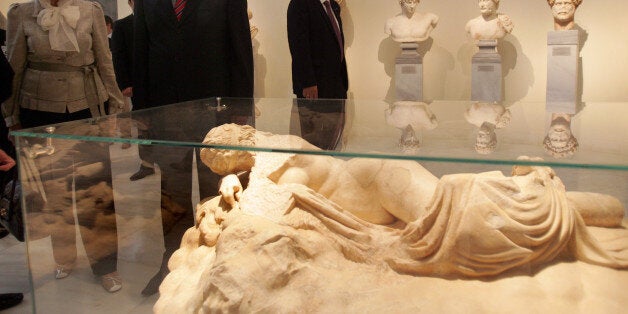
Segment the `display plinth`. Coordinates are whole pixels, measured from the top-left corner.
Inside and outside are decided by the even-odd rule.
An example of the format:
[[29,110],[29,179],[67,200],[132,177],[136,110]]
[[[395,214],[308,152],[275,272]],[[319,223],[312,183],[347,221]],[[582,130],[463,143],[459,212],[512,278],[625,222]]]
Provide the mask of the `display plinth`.
[[396,101],[423,101],[423,58],[417,51],[419,44],[417,43],[401,43],[402,53],[396,58],[395,67],[396,95]]
[[477,43],[479,50],[472,58],[472,89],[471,98],[473,101],[488,102],[500,102],[503,100],[502,85],[503,85],[501,57],[497,51],[497,40],[479,40]]
[[578,81],[579,59],[579,30],[569,30],[567,31],[553,31],[548,33],[548,51],[547,74],[546,111],[554,113],[564,113],[573,114],[577,113],[578,99]]

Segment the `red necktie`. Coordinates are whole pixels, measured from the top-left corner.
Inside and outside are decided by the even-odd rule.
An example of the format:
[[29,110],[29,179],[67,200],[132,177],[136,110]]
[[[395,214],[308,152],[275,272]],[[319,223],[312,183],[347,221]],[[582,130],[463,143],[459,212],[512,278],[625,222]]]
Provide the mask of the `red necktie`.
[[337,23],[332,10],[331,5],[329,0],[328,0],[324,2],[325,9],[329,19],[335,32],[340,51],[341,55],[341,61],[344,57],[344,46],[341,34],[338,23]]
[[187,0],[176,0],[175,4],[174,5],[174,12],[176,16],[177,20],[179,20],[180,21],[182,14],[186,4]]

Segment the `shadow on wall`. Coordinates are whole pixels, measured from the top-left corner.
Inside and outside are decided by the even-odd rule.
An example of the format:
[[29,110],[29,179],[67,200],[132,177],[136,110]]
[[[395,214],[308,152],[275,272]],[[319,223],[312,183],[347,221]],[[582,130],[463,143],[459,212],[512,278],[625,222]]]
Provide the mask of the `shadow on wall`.
[[504,85],[504,105],[507,107],[522,99],[528,95],[535,81],[534,72],[531,61],[524,53],[520,42],[515,36],[507,35],[500,43],[498,48],[502,54]]
[[[500,40],[497,48],[502,58],[502,76],[504,80],[504,100],[503,104],[507,107],[527,96],[535,81],[532,65],[530,60],[522,51],[521,44],[515,36],[509,35]],[[459,94],[460,99],[467,100],[471,98],[471,71],[472,57],[478,50],[474,40],[470,40],[459,47],[457,54],[457,61],[461,64],[460,68],[464,77],[463,87]]]
[[266,59],[264,55],[259,53],[260,42],[256,39],[253,39],[253,47],[254,69],[254,98],[262,98],[266,96],[265,81],[267,73],[267,63]]
[[425,45],[427,51],[423,51],[423,48],[419,48],[420,52],[424,57],[424,78],[423,82],[424,86],[424,102],[430,102],[439,99],[446,99],[446,94],[447,80],[449,73],[455,69],[455,60],[452,54],[442,46],[438,44],[437,40],[435,44],[431,37],[428,39],[429,45]]
[[378,52],[378,60],[383,64],[384,68],[386,74],[389,78],[390,83],[384,100],[389,103],[392,103],[396,101],[395,90],[394,86],[395,82],[394,76],[395,70],[395,59],[399,54],[401,50],[399,45],[400,44],[392,40],[389,36],[380,42]]
[[345,0],[340,4],[341,8],[341,15],[342,25],[345,43],[345,48],[351,47],[354,41],[355,35],[355,28],[353,20],[351,13],[347,7]]

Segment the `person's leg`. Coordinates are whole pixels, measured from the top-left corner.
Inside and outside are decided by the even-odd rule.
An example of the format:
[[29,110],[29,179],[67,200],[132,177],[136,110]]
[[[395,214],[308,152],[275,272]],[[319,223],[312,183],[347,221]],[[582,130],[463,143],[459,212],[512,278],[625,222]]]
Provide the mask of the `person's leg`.
[[[140,167],[137,172],[132,175],[129,179],[132,181],[140,180],[147,176],[152,175],[155,173],[154,167],[155,161],[153,157],[153,145],[138,145],[138,152],[140,160]],[[151,137],[151,133],[149,129],[150,125],[149,119],[137,118],[138,136],[137,134],[138,139],[147,139]]]
[[[181,239],[186,230],[194,225],[191,195],[192,183],[192,148],[172,147],[154,147],[156,161],[160,168],[162,177],[161,180],[161,207],[162,227],[164,238],[165,250],[163,254],[160,269],[151,279],[142,291],[142,295],[149,296],[158,292],[159,286],[169,271],[167,267],[169,259],[175,251],[179,248]],[[183,167],[188,169],[179,169],[179,167]]]
[[118,250],[117,227],[115,211],[114,195],[112,186],[111,163],[109,155],[109,145],[105,143],[89,142],[81,142],[76,144],[75,151],[79,152],[76,158],[81,161],[75,167],[75,182],[77,213],[79,228],[88,259],[94,275],[100,277],[104,288],[110,292],[114,292],[122,288],[122,283],[116,274],[117,268],[117,254]]
[[300,98],[296,100],[298,108],[301,132],[301,137],[310,143],[324,150],[333,150],[339,148],[345,123],[345,104],[344,100],[308,100]]
[[7,293],[3,294],[0,294],[0,311],[10,308],[22,302],[23,298],[23,294],[21,293]]

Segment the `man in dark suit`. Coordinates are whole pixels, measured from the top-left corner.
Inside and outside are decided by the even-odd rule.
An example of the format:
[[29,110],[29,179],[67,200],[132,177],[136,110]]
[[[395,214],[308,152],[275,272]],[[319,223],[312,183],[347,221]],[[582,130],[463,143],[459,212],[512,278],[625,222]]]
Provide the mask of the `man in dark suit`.
[[[246,0],[135,0],[133,78],[134,109],[154,108],[159,106],[212,97],[240,97],[253,98],[253,58]],[[154,146],[153,156],[161,171],[162,193],[162,225],[165,237],[166,249],[163,258],[161,271],[153,277],[141,294],[148,295],[155,293],[161,281],[167,272],[167,261],[178,247],[184,231],[193,224],[191,196],[192,149]],[[149,138],[164,139],[163,130],[183,130],[179,138],[167,139],[201,142],[213,124],[220,123],[218,115],[207,110],[205,114],[185,112],[186,105],[181,105],[182,110],[177,111],[176,116],[153,116],[148,123]],[[200,199],[217,194],[218,178],[203,165],[197,164]],[[244,115],[253,110],[253,106],[246,101],[233,107],[241,106]]]
[[348,86],[348,80],[344,47],[344,37],[340,12],[340,6],[333,0],[291,0],[288,8],[287,23],[289,45],[292,58],[292,73],[293,91],[296,95],[301,124],[301,136],[313,144],[323,149],[334,149],[339,142],[344,122],[344,101],[328,101],[328,99],[346,99]]
[[[120,89],[125,97],[132,97],[133,95],[132,85],[133,57],[133,13],[124,18],[114,22],[113,31],[111,41],[112,45],[111,47],[115,73],[117,82]],[[133,0],[127,1],[132,10],[134,5]]]

